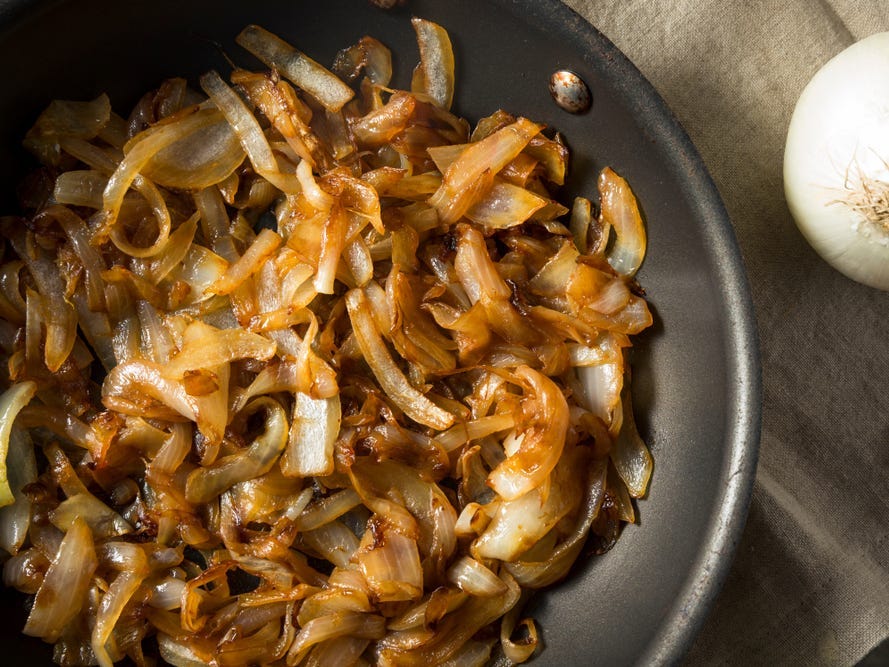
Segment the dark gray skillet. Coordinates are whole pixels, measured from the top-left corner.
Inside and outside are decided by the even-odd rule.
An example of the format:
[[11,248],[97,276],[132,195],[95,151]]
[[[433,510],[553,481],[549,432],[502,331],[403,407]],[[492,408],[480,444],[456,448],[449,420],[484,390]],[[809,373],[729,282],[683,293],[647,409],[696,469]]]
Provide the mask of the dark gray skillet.
[[[4,63],[0,94],[0,171],[3,212],[11,211],[12,181],[21,165],[20,140],[32,119],[53,98],[88,99],[106,90],[118,112],[126,113],[139,96],[167,76],[184,75],[193,78],[212,66],[227,74],[228,67],[213,41],[241,64],[256,65],[232,40],[246,23],[259,23],[285,37],[323,63],[330,63],[336,51],[369,33],[393,48],[398,85],[404,86],[418,57],[409,18],[412,13],[442,23],[452,35],[458,66],[456,112],[475,120],[501,107],[546,123],[566,135],[574,157],[568,192],[595,196],[595,175],[608,164],[629,180],[642,204],[649,234],[649,254],[639,275],[656,315],[656,325],[640,339],[632,357],[636,409],[641,429],[655,456],[656,468],[649,496],[637,504],[642,522],[625,530],[616,547],[604,556],[582,559],[569,580],[536,598],[530,607],[541,628],[545,649],[534,662],[540,665],[613,665],[677,663],[692,642],[724,578],[743,525],[756,464],[760,418],[760,373],[752,307],[741,260],[726,212],[695,148],[653,88],[612,44],[575,13],[554,0],[412,0],[406,8],[384,13],[362,0],[220,2],[216,0],[61,0],[46,2],[0,1],[0,62]],[[51,650],[44,644],[19,635],[25,617],[23,597],[5,591],[0,598],[0,642],[3,665],[49,665]],[[572,68],[589,83],[595,100],[591,112],[574,117],[554,106],[546,86],[556,68]]]

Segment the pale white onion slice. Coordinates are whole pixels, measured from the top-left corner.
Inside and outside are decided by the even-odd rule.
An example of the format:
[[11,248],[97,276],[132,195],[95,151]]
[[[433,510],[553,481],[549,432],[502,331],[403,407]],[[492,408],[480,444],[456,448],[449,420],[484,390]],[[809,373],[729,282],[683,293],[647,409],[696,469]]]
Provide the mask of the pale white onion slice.
[[98,135],[111,119],[111,105],[109,97],[103,93],[93,100],[87,102],[63,100],[54,100],[40,115],[35,124],[25,136],[23,145],[46,164],[57,164],[61,156],[60,143],[67,138],[90,139]]
[[341,403],[338,395],[325,398],[314,398],[303,392],[295,392],[292,423],[286,448],[281,461],[281,468],[285,475],[300,477],[331,474],[334,470],[334,445],[340,430],[341,418]]
[[188,642],[180,641],[164,633],[158,633],[158,646],[160,655],[163,660],[175,667],[207,667],[207,663],[203,660],[188,646]]
[[[336,566],[342,568],[353,567],[352,560],[359,548],[359,540],[351,530],[340,521],[334,519],[315,529],[303,532],[301,538],[308,547]],[[368,611],[366,608],[359,611]]]
[[53,197],[58,204],[87,207],[95,209],[101,209],[103,205],[103,193],[107,185],[108,177],[100,172],[92,170],[72,170],[59,174],[54,185]]
[[88,492],[85,492],[70,496],[49,513],[50,522],[62,531],[70,530],[74,523],[82,519],[86,521],[96,538],[106,538],[115,537],[133,532],[133,528],[126,520],[100,500]]
[[646,493],[653,468],[653,460],[647,446],[638,433],[633,413],[630,392],[625,390],[622,397],[623,414],[622,427],[610,451],[611,458],[619,475],[624,482],[630,495],[634,498],[641,498]]
[[360,504],[361,500],[357,493],[351,489],[344,489],[314,503],[305,509],[295,522],[299,530],[313,530],[339,517]]
[[465,214],[472,221],[483,226],[489,230],[510,228],[521,224],[530,218],[536,212],[547,204],[547,200],[526,189],[504,181],[500,183],[496,181],[490,191],[480,200],[475,203]]

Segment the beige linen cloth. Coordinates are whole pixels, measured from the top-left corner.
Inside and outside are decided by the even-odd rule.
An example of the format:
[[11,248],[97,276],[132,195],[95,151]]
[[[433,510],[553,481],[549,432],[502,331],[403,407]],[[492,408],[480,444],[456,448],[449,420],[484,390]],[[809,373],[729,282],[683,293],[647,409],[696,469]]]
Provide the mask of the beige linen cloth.
[[788,122],[800,91],[820,66],[851,43],[876,32],[889,30],[889,0],[566,0],[630,58],[666,100],[697,146],[724,199],[743,253],[754,298],[762,354],[764,401],[760,460],[748,522],[725,587],[686,661],[690,665],[853,665],[889,635],[889,310],[889,295],[851,282],[820,260],[798,233],[783,200],[782,160]]

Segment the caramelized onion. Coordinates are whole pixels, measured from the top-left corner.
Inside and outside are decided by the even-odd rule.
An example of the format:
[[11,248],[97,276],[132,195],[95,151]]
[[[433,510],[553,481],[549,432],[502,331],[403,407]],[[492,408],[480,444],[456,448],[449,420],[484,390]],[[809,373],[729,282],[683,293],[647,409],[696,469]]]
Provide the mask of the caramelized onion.
[[194,503],[205,503],[237,483],[255,478],[271,469],[286,444],[287,430],[287,422],[282,406],[270,398],[263,397],[256,399],[245,407],[244,411],[248,416],[262,409],[266,412],[264,432],[254,440],[249,447],[222,459],[209,466],[196,468],[189,476],[185,488],[186,499]]
[[280,173],[279,166],[271,147],[258,122],[240,98],[214,70],[202,75],[200,82],[203,89],[222,113],[237,135],[243,148],[257,172],[285,192],[295,192],[297,187],[293,181]]
[[252,25],[245,28],[237,37],[237,43],[252,53],[268,66],[277,70],[331,111],[337,111],[354,96],[353,91],[338,78],[322,66],[275,35],[256,25]]
[[24,632],[53,643],[59,664],[169,663],[175,665],[485,665],[497,649],[513,664],[529,660],[540,650],[536,624],[521,611],[527,593],[565,578],[592,532],[609,546],[647,491],[654,463],[633,421],[626,350],[653,318],[635,278],[647,247],[640,207],[627,182],[607,167],[599,176],[598,204],[578,196],[570,210],[554,198],[566,180],[569,154],[565,142],[542,125],[497,109],[474,126],[453,114],[456,64],[450,37],[442,25],[413,18],[420,59],[408,90],[392,90],[393,58],[386,46],[368,36],[339,53],[330,71],[266,29],[248,25],[236,40],[270,69],[204,73],[195,91],[181,78],[164,81],[125,116],[115,114],[106,95],[87,102],[52,102],[24,140],[41,165],[41,193],[29,192],[27,217],[0,217],[7,250],[0,263],[0,350],[7,372],[0,394],[0,547],[7,552],[3,582],[35,598]]
[[521,440],[516,452],[511,454],[490,473],[487,483],[506,501],[512,500],[543,484],[549,474],[560,460],[568,427],[568,404],[557,385],[540,373],[524,365],[515,370],[516,377],[527,384],[529,396],[524,399],[520,407],[523,417],[515,433]]
[[632,277],[640,266],[644,257],[646,248],[646,236],[637,203],[626,181],[609,168],[605,168],[600,175],[598,184],[601,204],[602,219],[615,230],[615,242],[608,255],[608,260],[618,273],[627,277]]
[[450,109],[454,93],[454,57],[450,39],[445,29],[439,25],[430,21],[415,17],[412,20],[419,47],[421,60],[414,72],[412,84],[412,91],[430,96],[441,108]]
[[0,508],[0,547],[13,555],[17,554],[26,540],[31,519],[32,503],[23,490],[27,485],[35,482],[37,478],[37,467],[32,440],[25,429],[13,429],[9,436],[8,448],[5,456],[6,472],[6,479],[13,496],[12,504]]
[[345,298],[354,333],[365,359],[385,392],[406,414],[419,423],[440,429],[448,428],[454,421],[453,416],[437,406],[412,386],[397,366],[386,348],[371,312],[364,292],[356,289],[349,292]]
[[543,127],[521,117],[514,123],[477,142],[466,147],[444,173],[442,184],[429,200],[438,212],[442,223],[449,224],[456,222],[473,205],[484,195],[485,191],[474,191],[471,186],[486,173],[495,175],[517,156],[532,138],[541,131]]
[[33,606],[24,629],[25,634],[42,638],[53,643],[62,634],[69,622],[76,618],[86,602],[86,595],[92,580],[92,576],[97,567],[97,560],[92,536],[89,528],[83,520],[77,519],[65,535],[36,595]]
[[10,488],[8,477],[8,458],[11,434],[16,417],[21,410],[34,397],[37,387],[35,383],[30,381],[17,384],[3,392],[0,396],[0,507],[7,506],[14,502],[14,490]]
[[506,591],[507,587],[492,571],[471,557],[465,556],[455,562],[451,567],[448,573],[448,579],[469,594],[479,596],[490,596],[502,594]]

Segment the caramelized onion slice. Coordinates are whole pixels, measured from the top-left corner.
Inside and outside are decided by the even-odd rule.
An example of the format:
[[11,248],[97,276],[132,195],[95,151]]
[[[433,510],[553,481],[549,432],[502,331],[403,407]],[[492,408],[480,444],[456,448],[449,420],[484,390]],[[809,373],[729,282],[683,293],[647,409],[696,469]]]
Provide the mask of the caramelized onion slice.
[[175,121],[151,128],[136,136],[125,147],[126,155],[110,178],[104,192],[103,199],[105,220],[104,228],[109,230],[114,226],[123,203],[124,197],[134,181],[153,157],[163,150],[184,139],[196,132],[220,121],[220,116],[217,110],[196,108]]
[[101,667],[113,667],[114,662],[108,649],[109,641],[116,625],[125,607],[139,590],[143,581],[149,574],[148,561],[142,548],[138,545],[123,543],[106,543],[102,548],[104,560],[111,563],[112,567],[119,570],[99,606],[91,639],[92,649]]
[[480,305],[483,309],[488,322],[488,326],[510,343],[527,346],[540,342],[540,335],[528,321],[520,315],[511,302],[512,291],[498,271],[497,267],[489,255],[484,239],[478,229],[466,224],[460,224],[457,229],[459,238],[454,266],[455,273],[472,303]]
[[623,408],[623,416],[622,427],[611,449],[611,458],[619,475],[624,482],[630,495],[634,498],[642,498],[646,493],[653,468],[653,460],[647,446],[638,433],[633,413],[630,392],[625,389],[621,401]]
[[109,122],[111,115],[111,105],[108,96],[103,93],[90,102],[55,100],[40,114],[36,123],[25,136],[24,146],[45,164],[57,165],[61,157],[60,141],[66,138],[91,139],[96,136]]
[[414,72],[411,86],[414,93],[422,93],[434,100],[437,105],[445,109],[450,109],[454,95],[455,71],[454,55],[450,39],[446,30],[438,24],[415,16],[411,21],[415,31],[420,52],[421,61]]
[[384,87],[389,85],[392,75],[392,60],[390,50],[382,43],[370,36],[364,36],[354,45],[339,52],[334,61],[333,69],[337,74],[350,81],[354,81],[363,70],[368,80],[373,84]]
[[[0,344],[10,372],[0,402],[0,485],[0,546],[10,553],[3,581],[37,598],[26,631],[56,643],[56,659],[65,664],[145,663],[141,644],[157,639],[162,659],[174,665],[483,665],[499,638],[506,660],[522,663],[536,652],[536,628],[521,615],[522,590],[553,584],[567,573],[591,528],[613,538],[621,521],[635,520],[634,498],[646,493],[652,461],[633,424],[624,356],[630,335],[651,323],[651,314],[632,278],[646,249],[639,206],[625,182],[608,169],[600,177],[601,216],[588,199],[578,198],[572,212],[550,197],[565,180],[568,151],[560,136],[544,137],[541,125],[499,110],[471,127],[449,111],[454,96],[454,51],[444,27],[418,17],[412,21],[421,55],[409,92],[389,89],[393,61],[387,48],[367,36],[338,56],[333,70],[359,87],[357,96],[338,77],[262,27],[248,26],[237,40],[272,69],[200,77],[207,100],[176,78],[145,95],[124,121],[103,97],[88,103],[53,103],[25,141],[45,164],[23,193],[30,218],[0,218],[9,256],[0,266]],[[100,404],[94,390],[93,353],[105,368]]]
[[261,361],[269,360],[274,356],[276,348],[275,343],[262,336],[240,329],[219,329],[195,320],[188,325],[184,332],[182,349],[164,367],[163,372],[166,377],[180,379],[189,371],[214,368],[239,359],[257,359]]
[[399,645],[394,641],[383,640],[379,652],[380,658],[393,664],[406,665],[421,667],[433,664],[443,664],[457,655],[463,646],[470,642],[477,632],[505,614],[517,604],[521,595],[521,589],[511,576],[504,572],[500,576],[506,587],[506,592],[501,595],[486,597],[473,597],[456,610],[443,618],[436,626],[432,636],[416,645]]
[[505,568],[512,574],[521,585],[536,589],[551,585],[566,576],[571,566],[580,554],[589,531],[600,510],[605,494],[605,485],[607,469],[607,459],[592,461],[588,470],[582,506],[570,534],[551,551],[542,561],[521,560],[505,564]]
[[313,619],[300,629],[288,653],[287,664],[292,665],[297,664],[303,656],[305,651],[312,646],[324,641],[347,636],[366,639],[376,639],[382,637],[385,633],[385,620],[382,616],[349,612],[335,612],[335,613]]
[[479,180],[485,172],[495,175],[514,158],[518,155],[531,139],[542,130],[542,126],[520,117],[516,122],[501,129],[480,141],[470,144],[448,168],[444,175],[443,183],[428,201],[435,207],[443,224],[453,224],[485,193],[478,193],[475,198],[466,195],[471,191],[471,186]]
[[40,309],[46,330],[43,356],[47,369],[52,372],[58,371],[68,358],[74,346],[77,335],[77,317],[75,309],[65,294],[65,284],[56,263],[32,246],[21,228],[12,231],[10,240],[19,257],[25,262],[44,304]]
[[27,405],[35,395],[37,387],[36,383],[29,381],[14,384],[0,395],[0,508],[9,505],[15,501],[14,490],[10,488],[7,466],[10,443],[10,437],[15,419],[21,409]]
[[[36,481],[38,473],[33,443],[27,430],[16,428],[9,435],[8,449],[5,456],[7,470],[4,476],[12,492],[14,502],[0,509],[0,547],[12,555],[16,555],[24,544],[26,540],[31,519],[32,505],[31,499],[23,492],[25,486]],[[3,421],[4,427],[7,422]]]
[[181,383],[167,379],[159,366],[153,363],[133,360],[116,366],[107,374],[102,387],[103,402],[113,409],[135,416],[142,416],[142,410],[152,401],[159,402],[189,420],[195,421],[197,417],[194,399],[190,397]]
[[626,181],[607,166],[600,174],[598,184],[602,220],[614,229],[615,241],[607,256],[609,262],[619,274],[628,277],[634,276],[644,258],[647,242],[646,234],[636,199]]
[[538,487],[512,500],[501,501],[492,509],[494,513],[490,523],[480,537],[475,540],[471,550],[474,556],[479,559],[491,558],[509,562],[515,560],[547,534],[552,527],[579,504],[582,492],[580,481],[575,473],[584,463],[587,452],[584,448],[575,447],[561,457],[548,483],[548,488]]
[[85,603],[89,586],[98,564],[91,532],[85,521],[77,518],[60,543],[58,551],[47,572],[35,598],[33,606],[24,629],[24,634],[42,638],[46,641],[55,642],[63,632],[68,623],[77,617]]
[[387,396],[410,417],[419,423],[442,430],[454,424],[454,416],[435,405],[432,401],[412,386],[393,360],[380,334],[365,293],[360,289],[353,289],[346,294],[346,303],[354,334],[364,357]]
[[235,454],[223,458],[209,466],[196,468],[189,474],[185,490],[186,498],[193,503],[205,503],[221,494],[235,484],[255,478],[269,471],[278,459],[287,442],[288,425],[283,407],[271,397],[261,397],[254,400],[243,409],[246,416],[264,410],[266,415],[263,433],[254,439],[251,445]]
[[329,111],[338,111],[354,96],[354,92],[334,74],[280,38],[257,25],[249,25],[236,38],[237,43],[257,57],[268,66],[277,70],[292,82],[311,95]]
[[371,528],[365,535],[372,540],[357,553],[358,564],[375,597],[383,602],[395,602],[419,599],[422,595],[423,587],[423,573],[416,541],[412,538],[399,533],[396,528],[380,517],[371,518]]
[[206,291],[211,293],[224,295],[232,292],[249,277],[260,269],[262,265],[275,251],[282,243],[281,237],[275,232],[269,229],[263,229],[257,237],[235,264],[231,265],[224,275],[212,284]]
[[488,477],[488,483],[503,499],[512,500],[541,485],[560,460],[569,422],[568,404],[562,392],[554,382],[542,374],[526,366],[520,366],[515,371],[516,377],[526,385],[527,394],[523,399],[520,407],[522,418],[515,431],[522,440],[517,451],[496,467]]
[[524,662],[531,658],[538,646],[539,639],[536,625],[533,619],[527,618],[520,620],[517,625],[525,628],[525,637],[520,641],[513,641],[513,637],[520,608],[515,607],[505,615],[501,624],[500,641],[504,654],[512,663],[519,664]]
[[221,118],[220,121],[206,126],[159,151],[147,162],[142,171],[145,176],[159,185],[181,189],[200,189],[220,183],[237,169],[243,161],[245,156],[237,135],[230,124]]
[[236,92],[227,85],[216,71],[211,71],[201,76],[200,81],[201,86],[234,130],[243,148],[257,172],[285,193],[296,193],[300,188],[293,178],[281,173],[274,153],[259,123]]

